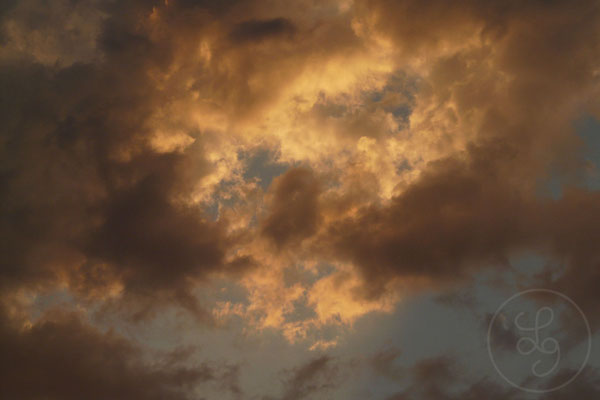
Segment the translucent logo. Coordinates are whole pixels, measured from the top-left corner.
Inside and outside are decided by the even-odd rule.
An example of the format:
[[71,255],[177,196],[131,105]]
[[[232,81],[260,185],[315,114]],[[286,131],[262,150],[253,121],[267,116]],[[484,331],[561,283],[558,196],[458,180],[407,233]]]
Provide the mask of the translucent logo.
[[587,364],[591,351],[591,331],[588,320],[579,306],[567,296],[559,292],[547,289],[532,289],[515,294],[504,302],[493,315],[489,323],[487,339],[489,356],[495,369],[502,378],[512,386],[531,393],[544,393],[559,390],[575,380]]

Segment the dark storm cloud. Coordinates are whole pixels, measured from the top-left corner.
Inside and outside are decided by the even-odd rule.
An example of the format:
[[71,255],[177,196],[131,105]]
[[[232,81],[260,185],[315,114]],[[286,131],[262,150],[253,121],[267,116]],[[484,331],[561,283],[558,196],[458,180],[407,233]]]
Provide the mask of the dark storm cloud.
[[555,288],[573,298],[592,320],[596,320],[594,311],[600,302],[596,292],[600,254],[594,240],[600,236],[600,198],[597,192],[577,188],[570,189],[559,199],[540,198],[525,188],[516,186],[495,169],[500,157],[485,157],[482,148],[473,148],[471,161],[445,160],[430,166],[421,178],[388,205],[367,207],[354,217],[331,224],[321,242],[334,251],[335,256],[350,261],[357,265],[365,278],[368,296],[379,296],[385,284],[392,278],[417,278],[434,285],[456,282],[470,277],[473,272],[491,266],[509,269],[509,256],[525,249],[537,251],[559,261],[561,271],[547,270],[539,274],[534,284]]
[[193,398],[186,394],[194,385],[217,379],[217,371],[205,365],[185,367],[170,363],[149,363],[143,360],[141,349],[114,333],[101,333],[72,314],[58,313],[27,328],[20,328],[2,311],[0,329],[0,350],[3,356],[0,365],[0,397],[5,398],[62,400],[89,399],[145,399],[183,400]]
[[230,35],[232,40],[241,42],[250,41],[258,41],[271,38],[286,37],[293,35],[296,30],[292,22],[285,18],[280,18],[265,20],[250,20],[239,23],[233,29]]
[[[5,128],[5,156],[3,164],[3,214],[2,231],[5,237],[5,278],[26,279],[34,282],[39,275],[53,272],[45,268],[61,258],[61,253],[77,253],[111,263],[124,278],[141,286],[154,280],[154,284],[169,286],[184,277],[219,265],[222,256],[220,228],[202,220],[202,210],[175,204],[173,198],[175,189],[183,189],[181,166],[192,167],[181,154],[153,155],[152,151],[143,149],[129,160],[115,160],[115,152],[133,145],[145,131],[144,108],[149,106],[142,98],[146,89],[136,94],[125,77],[107,77],[93,68],[76,67],[56,74],[33,69],[27,83],[37,95],[19,106],[19,112],[7,117],[9,124]],[[105,95],[98,86],[103,82],[113,89]],[[29,120],[29,113],[36,115],[35,123]],[[202,165],[197,163],[197,172],[202,174]],[[4,95],[9,97],[13,90],[6,90]],[[16,79],[14,75],[7,75],[6,80]]]
[[220,239],[223,235],[217,225],[202,220],[202,208],[173,204],[168,197],[173,177],[162,177],[158,175],[167,172],[174,161],[168,156],[160,156],[166,160],[155,159],[150,162],[159,166],[156,173],[151,173],[143,177],[133,185],[114,192],[102,213],[104,217],[104,224],[92,234],[89,253],[99,258],[124,267],[123,275],[128,286],[138,286],[156,289],[163,285],[169,286],[185,276],[192,276],[195,270],[220,265],[223,255]]
[[600,328],[597,310],[600,305],[600,296],[597,289],[600,284],[600,249],[597,245],[597,240],[600,236],[600,192],[573,188],[567,190],[564,195],[559,201],[553,202],[549,212],[544,216],[543,225],[545,233],[549,236],[547,248],[551,249],[551,253],[560,263],[561,269],[558,273],[549,269],[540,273],[537,279],[545,286],[559,291],[569,296],[579,305],[590,321],[594,331]]
[[[529,206],[520,193],[506,187],[485,160],[458,161],[450,159],[436,163],[413,185],[386,207],[369,207],[359,216],[331,225],[329,235],[335,239],[331,246],[341,255],[359,265],[367,280],[375,285],[382,284],[395,275],[410,278],[423,278],[441,281],[455,281],[463,278],[470,268],[486,262],[503,262],[507,250],[528,238],[526,227],[520,217],[529,213]],[[378,288],[374,288],[374,293],[381,293]]]
[[0,186],[2,219],[0,223],[2,266],[0,281],[3,290],[51,286],[66,279],[71,288],[82,295],[103,296],[102,289],[117,285],[123,285],[125,297],[130,293],[167,300],[190,299],[186,294],[193,282],[223,267],[233,270],[223,259],[228,240],[222,225],[204,219],[203,210],[179,200],[191,194],[194,183],[210,171],[210,165],[204,161],[201,140],[181,152],[158,153],[148,144],[153,128],[150,116],[165,101],[169,94],[159,90],[149,77],[147,70],[160,71],[168,66],[172,56],[172,50],[166,43],[154,40],[136,23],[142,14],[152,9],[150,2],[133,2],[121,5],[112,4],[106,9],[112,13],[106,20],[98,40],[104,61],[97,64],[76,64],[61,69],[24,60],[3,60],[0,66],[1,142]]
[[318,180],[312,171],[302,167],[289,170],[283,175],[275,179],[270,190],[271,199],[266,217],[261,223],[261,233],[274,242],[278,247],[297,242],[315,233],[320,221],[320,215],[318,199],[321,190]]

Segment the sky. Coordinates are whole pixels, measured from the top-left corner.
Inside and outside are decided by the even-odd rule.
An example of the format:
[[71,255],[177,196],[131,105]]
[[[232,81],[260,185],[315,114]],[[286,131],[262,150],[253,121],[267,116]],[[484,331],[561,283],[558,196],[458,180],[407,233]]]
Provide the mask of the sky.
[[455,0],[5,0],[0,5],[0,400],[303,400],[554,400],[599,398],[600,390],[600,2],[589,0]]

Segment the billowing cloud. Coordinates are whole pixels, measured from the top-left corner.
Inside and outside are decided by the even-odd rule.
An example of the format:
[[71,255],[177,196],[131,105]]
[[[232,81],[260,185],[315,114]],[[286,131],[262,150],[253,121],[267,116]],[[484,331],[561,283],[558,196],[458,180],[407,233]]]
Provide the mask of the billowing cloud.
[[[514,273],[515,287],[540,286],[554,288],[574,298],[595,325],[598,304],[600,204],[597,188],[584,182],[596,161],[584,156],[577,126],[581,118],[599,118],[600,7],[596,1],[477,1],[305,0],[285,1],[134,0],[129,2],[16,0],[0,5],[0,295],[7,299],[27,299],[21,328],[8,312],[0,343],[31,368],[31,377],[45,382],[37,389],[10,375],[6,391],[13,397],[76,398],[97,372],[98,397],[188,398],[201,381],[215,381],[213,369],[197,371],[155,368],[141,360],[146,348],[124,338],[82,320],[102,315],[109,328],[133,320],[139,329],[164,317],[168,310],[185,310],[205,329],[235,330],[240,337],[280,334],[287,344],[310,351],[335,349],[370,313],[391,313],[400,302],[423,290],[443,291],[490,273]],[[332,358],[322,357],[287,372],[282,398],[307,398],[328,392],[336,375]],[[458,380],[455,365],[443,355],[416,368],[412,386],[398,397],[423,396],[452,399],[445,384]],[[249,378],[242,364],[234,363],[218,380],[228,396],[242,398]],[[549,259],[548,265],[525,278],[514,271],[510,258],[527,250]],[[58,369],[53,380],[42,378],[42,369],[57,362],[61,350],[71,358],[79,377]],[[58,293],[69,299],[57,315],[37,303]],[[398,379],[399,371],[384,354],[375,363]],[[517,395],[497,387],[486,393],[491,399]],[[481,382],[461,394],[476,399],[483,391]],[[89,358],[82,357],[82,347],[93,349]],[[82,343],[69,350],[66,342]],[[68,389],[67,379],[79,381]]]
[[316,233],[320,220],[320,214],[318,199],[320,190],[318,181],[310,170],[299,168],[290,170],[276,180],[273,184],[272,203],[269,208],[268,214],[262,224],[262,233],[279,246],[308,237]]

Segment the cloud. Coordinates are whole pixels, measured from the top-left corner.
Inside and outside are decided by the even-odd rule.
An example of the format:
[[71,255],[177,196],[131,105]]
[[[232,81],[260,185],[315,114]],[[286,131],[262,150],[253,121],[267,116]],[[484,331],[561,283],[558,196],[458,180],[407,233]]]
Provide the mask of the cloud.
[[280,399],[285,400],[298,400],[314,396],[327,391],[336,386],[335,379],[337,371],[335,365],[332,365],[333,360],[329,357],[324,355],[313,359],[301,366],[289,372],[289,376],[284,383],[284,392]]
[[36,0],[6,1],[0,9],[0,42],[4,44],[0,52],[0,58],[26,59],[48,65],[56,65],[67,66],[79,62],[86,62],[97,61],[100,55],[96,45],[96,39],[101,29],[103,19],[107,16],[102,12],[99,1],[94,0],[88,2],[61,0],[54,2],[50,8],[42,1]]
[[79,399],[83,397],[91,399],[124,399],[129,398],[182,400],[192,398],[188,391],[196,385],[216,379],[217,371],[206,365],[190,367],[169,363],[147,362],[141,348],[112,332],[102,333],[81,320],[78,315],[60,312],[22,328],[17,320],[10,319],[3,309],[0,333],[0,347],[4,356],[0,365],[1,375],[0,382],[2,397],[28,399]]
[[320,220],[318,199],[320,191],[320,184],[311,170],[304,168],[296,168],[289,170],[281,176],[275,179],[271,193],[272,198],[268,213],[261,225],[261,234],[272,240],[279,248],[291,242],[301,240],[313,234],[317,231]]
[[[526,249],[561,262],[560,274],[546,269],[534,280],[571,296],[592,319],[600,298],[596,293],[600,258],[594,238],[600,237],[599,193],[585,188],[567,188],[557,200],[541,196],[539,188],[550,172],[575,181],[585,166],[573,124],[584,114],[598,115],[599,5],[593,1],[514,2],[379,0],[218,1],[192,0],[101,2],[22,0],[0,5],[0,214],[0,294],[7,296],[37,295],[58,290],[67,291],[79,308],[109,313],[127,310],[136,320],[151,319],[161,307],[176,305],[209,322],[213,317],[208,308],[242,317],[246,326],[281,329],[288,340],[310,337],[309,349],[336,345],[338,331],[326,338],[311,331],[346,326],[371,311],[391,311],[399,299],[423,287],[438,288],[464,282],[484,269],[509,270],[510,255]],[[125,381],[106,379],[105,389],[137,396],[180,396],[172,387],[210,378],[193,375],[183,380],[131,361],[144,352],[67,316],[60,316],[25,329],[5,328],[3,335],[12,348],[48,346],[32,364],[58,358],[51,350],[65,345],[46,338],[77,333],[94,348],[123,353],[123,358],[78,360],[81,372],[113,365]],[[304,398],[331,387],[325,378],[335,376],[330,358],[322,357],[288,373],[284,398]],[[268,175],[263,166],[250,175],[245,156],[263,148],[276,164],[290,167],[264,189],[251,175]],[[412,387],[405,395],[435,394],[444,399],[450,364],[438,360],[415,370],[435,387],[425,394]],[[243,299],[200,298],[219,291],[215,278],[243,286]],[[232,366],[227,390],[241,397],[240,372]],[[156,389],[145,393],[127,382],[131,378]],[[488,393],[491,398],[514,395],[497,387]],[[482,393],[481,384],[462,394],[474,398]],[[34,390],[10,385],[16,397],[20,390]],[[290,278],[291,269],[303,272]],[[55,397],[72,395],[57,391]]]
[[355,216],[333,223],[329,228],[328,236],[332,238],[331,247],[335,253],[359,266],[365,278],[376,286],[383,284],[395,276],[409,279],[458,282],[472,269],[491,262],[502,262],[508,249],[518,246],[527,236],[527,230],[519,216],[528,214],[529,204],[523,195],[513,190],[509,190],[484,160],[459,161],[450,159],[436,163],[400,195],[392,200],[389,205],[368,207]]
[[376,374],[391,380],[400,380],[404,377],[405,373],[403,368],[395,364],[395,360],[401,356],[401,351],[396,348],[392,348],[381,351],[375,354],[370,361],[372,367]]
[[[411,115],[406,159],[417,173],[386,201],[363,204],[357,211],[333,221],[319,239],[330,256],[356,265],[367,282],[367,295],[379,295],[383,286],[396,278],[401,282],[415,280],[424,284],[444,284],[461,281],[482,268],[506,266],[509,255],[524,249],[532,249],[567,261],[569,268],[585,274],[588,279],[580,280],[571,272],[560,282],[565,291],[576,294],[565,282],[592,282],[595,275],[585,273],[598,257],[587,246],[594,235],[592,226],[598,214],[593,205],[596,193],[577,189],[555,203],[539,195],[539,183],[551,167],[569,174],[579,168],[573,124],[590,103],[598,88],[596,73],[599,43],[588,38],[597,36],[598,6],[594,3],[582,3],[574,9],[562,1],[541,7],[541,3],[513,4],[462,2],[451,7],[438,3],[365,1],[357,3],[356,22],[362,35],[385,41],[397,52],[398,64],[420,72],[421,79]],[[535,14],[535,29],[529,22]]]
[[[443,357],[422,360],[412,367],[413,380],[408,389],[390,396],[387,400],[396,400],[465,399],[469,400],[473,399],[500,400],[500,399],[519,400],[531,398],[531,394],[506,385],[501,385],[486,379],[474,379],[465,375],[461,370],[459,375],[460,368],[453,359]],[[576,381],[561,390],[540,394],[537,398],[541,400],[559,400],[572,398],[573,395],[597,396],[600,389],[598,382],[598,371],[586,367],[584,374]],[[566,376],[572,375],[572,371],[563,371]],[[565,378],[559,375],[554,378],[559,381]]]
[[267,20],[250,20],[239,23],[234,27],[231,33],[231,40],[234,42],[259,41],[271,38],[288,37],[294,34],[296,29],[291,21],[284,18],[280,17]]
[[[147,32],[136,30],[132,22],[146,6],[133,3],[106,19],[98,39],[104,60],[95,64],[76,64],[59,68],[5,58],[1,64],[2,80],[3,127],[2,214],[10,216],[1,222],[3,260],[2,287],[7,290],[21,287],[40,288],[66,284],[79,295],[97,297],[117,294],[176,301],[186,299],[183,303],[191,307],[190,287],[209,273],[230,268],[224,256],[229,241],[223,224],[208,221],[202,205],[193,201],[195,187],[214,168],[206,159],[202,142],[195,133],[193,143],[167,151],[156,149],[151,140],[156,129],[156,111],[170,94],[156,88],[148,74],[151,69],[160,70],[168,65],[172,52],[161,43],[152,39]],[[238,266],[235,257],[228,259]]]

